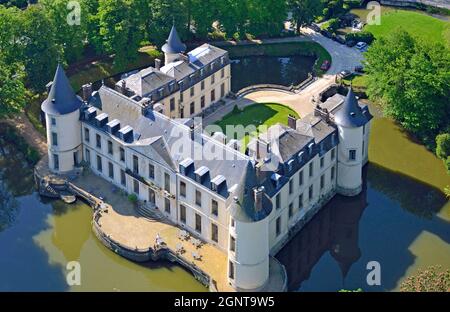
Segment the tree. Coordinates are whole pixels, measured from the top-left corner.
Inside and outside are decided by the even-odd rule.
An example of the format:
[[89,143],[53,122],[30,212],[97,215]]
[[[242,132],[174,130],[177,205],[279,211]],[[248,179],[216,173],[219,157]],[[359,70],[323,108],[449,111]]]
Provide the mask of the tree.
[[441,134],[436,137],[436,154],[439,158],[443,160],[448,173],[450,174],[450,134],[448,133],[443,133],[445,134]]
[[83,52],[86,38],[86,32],[88,20],[87,12],[84,7],[85,2],[77,2],[80,6],[80,11],[78,16],[77,7],[68,7],[68,5],[71,0],[41,0],[40,2],[44,7],[45,12],[49,20],[53,23],[55,30],[55,41],[63,50],[65,60],[69,63],[79,60]]
[[368,77],[368,83],[367,93],[371,100],[379,102],[382,106],[384,113],[400,122],[405,128],[427,142],[433,141],[437,133],[448,125],[450,120],[450,103],[448,99],[450,95],[450,51],[440,44],[432,44],[417,40],[408,33],[400,29],[387,37],[378,39],[371,47],[366,54],[366,69]]
[[260,0],[247,0],[248,22],[246,29],[250,34],[257,36],[270,36],[279,35],[283,28],[283,23],[287,16],[287,8],[286,1]]
[[26,90],[24,86],[24,79],[25,75],[22,66],[16,63],[7,64],[2,56],[0,54],[0,118],[9,117],[21,111],[25,105],[26,101]]
[[319,1],[315,0],[288,0],[288,6],[292,13],[292,17],[297,29],[297,32],[300,32],[300,28],[307,25],[311,24],[322,12],[323,8],[323,4]]
[[145,21],[144,12],[146,8],[146,1],[142,0],[100,0],[97,15],[99,26],[99,34],[100,40],[105,52],[115,54],[115,64],[118,68],[122,68],[129,61],[136,59],[138,54],[138,50],[141,42],[144,37],[144,25]]
[[450,292],[450,270],[442,271],[440,266],[431,266],[425,270],[421,270],[415,275],[408,277],[406,281],[401,284],[400,289],[403,292]]
[[7,8],[3,6],[0,6],[0,50],[2,54],[4,62],[8,63],[16,61],[21,58],[22,51],[21,50],[22,48],[20,44],[21,38],[21,31],[20,27],[21,21],[21,10],[14,7],[10,8]]

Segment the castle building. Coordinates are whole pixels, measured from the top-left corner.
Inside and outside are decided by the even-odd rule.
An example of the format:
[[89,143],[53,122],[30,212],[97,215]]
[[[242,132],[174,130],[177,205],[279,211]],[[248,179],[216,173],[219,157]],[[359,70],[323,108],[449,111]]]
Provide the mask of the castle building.
[[[301,119],[289,118],[289,126],[276,125],[250,143],[246,153],[241,153],[235,140],[227,140],[225,134],[210,136],[203,131],[201,124],[191,117],[201,113],[202,108],[225,96],[230,91],[230,70],[227,52],[206,44],[186,54],[174,27],[165,46],[165,66],[145,69],[119,82],[114,90],[104,85],[95,93],[85,87],[83,99],[75,95],[61,66],[57,70],[47,99],[42,105],[47,124],[49,163],[50,169],[56,173],[67,173],[84,163],[96,174],[128,193],[136,194],[149,210],[157,208],[171,221],[227,253],[228,257],[228,282],[237,290],[260,290],[267,284],[270,269],[269,260],[288,241],[293,230],[322,207],[336,193],[352,196],[358,194],[362,187],[362,169],[367,160],[371,116],[367,107],[361,107],[351,89],[346,97],[335,95],[309,115]],[[192,101],[191,109],[186,112],[184,104]]]

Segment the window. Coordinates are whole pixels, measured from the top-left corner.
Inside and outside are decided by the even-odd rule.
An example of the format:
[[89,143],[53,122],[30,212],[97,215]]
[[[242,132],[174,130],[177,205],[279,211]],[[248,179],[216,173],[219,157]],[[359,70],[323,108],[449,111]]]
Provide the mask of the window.
[[310,201],[313,197],[313,186],[312,184],[309,188],[309,195],[308,193],[309,197],[309,199]]
[[185,197],[186,197],[186,183],[182,181],[180,181],[180,196]]
[[126,176],[125,171],[121,169],[120,172],[121,181],[121,185],[126,186]]
[[86,142],[90,142],[90,132],[88,128],[84,128],[84,132],[85,140]]
[[234,228],[235,226],[235,221],[232,217],[231,220],[230,224],[231,222],[231,227]]
[[88,150],[86,147],[85,152],[85,160],[89,165],[91,162],[91,160],[89,148]]
[[229,261],[229,278],[233,280],[235,275],[234,272],[234,263],[231,261]]
[[335,156],[336,152],[334,148],[331,152],[331,160],[335,160],[335,158],[336,154]]
[[211,226],[211,240],[217,243],[218,243],[218,226],[216,224],[212,223]]
[[125,162],[125,151],[121,146],[120,149],[120,161]]
[[277,218],[276,221],[276,236],[279,236],[281,232],[281,216]]
[[114,167],[112,163],[110,161],[108,164],[108,172],[109,178],[114,179]]
[[289,194],[292,194],[293,192],[293,180],[292,178],[289,182]]
[[230,251],[235,252],[236,250],[236,241],[234,237],[232,236],[230,236]]
[[202,96],[201,99],[201,108],[203,109],[205,106],[205,96]]
[[365,143],[363,140],[362,147],[362,155],[364,158],[365,152]]
[[299,185],[302,186],[303,184],[304,177],[302,176],[304,176],[303,171],[300,171],[299,174]]
[[59,156],[55,154],[53,156],[54,168],[55,170],[59,170]]
[[101,157],[97,155],[97,170],[100,172],[102,172],[102,159]]
[[195,201],[196,205],[201,206],[201,192],[197,190],[196,189],[195,197]]
[[199,214],[195,214],[195,230],[199,233],[201,233],[202,230],[201,217]]
[[321,157],[320,160],[320,168],[323,168],[324,166],[324,157]]
[[169,192],[170,192],[170,175],[166,173],[164,175],[164,186],[166,191]]
[[301,194],[300,196],[299,194],[298,201],[298,208],[300,211],[303,207],[303,194]]
[[171,98],[170,101],[170,109],[171,113],[173,111],[175,111],[175,98]]
[[133,181],[133,188],[134,194],[135,192],[138,196],[139,194],[139,181],[135,179]]
[[224,78],[225,74],[225,70],[226,69],[222,68],[221,73],[221,78]]
[[96,134],[96,146],[97,148],[101,148],[101,136],[98,134]]
[[183,92],[180,92],[180,102],[183,102],[184,100],[184,96]]
[[334,165],[331,169],[331,181],[333,182],[335,179],[335,167]]
[[313,169],[313,163],[312,161],[309,165],[309,177],[313,177],[314,174]]
[[289,206],[288,215],[289,215],[289,219],[292,218],[293,214],[293,204],[292,202]]
[[56,125],[56,119],[55,118],[51,118],[51,125],[54,126]]
[[204,90],[205,88],[205,82],[203,79],[201,82],[201,90]]
[[322,190],[324,188],[325,180],[325,175],[321,175],[320,182],[320,189]]
[[212,199],[211,204],[211,214],[217,217],[218,215],[218,202],[216,200]]
[[113,155],[113,143],[110,141],[108,141],[108,154]]
[[349,160],[353,160],[352,161],[356,160],[356,150],[350,150],[349,153]]
[[57,133],[53,132],[52,133],[52,145],[54,146],[58,146],[58,140]]
[[190,105],[190,113],[192,116],[195,112],[195,102],[192,102]]
[[153,189],[149,188],[148,191],[149,201],[151,204],[155,204],[156,202],[156,198],[155,191]]
[[276,197],[276,209],[280,209],[280,200],[281,194],[278,194]]
[[165,212],[169,214],[170,214],[171,208],[171,204],[169,199],[167,198],[166,197],[164,201],[165,203]]
[[221,97],[222,99],[225,95],[225,85],[223,82],[221,85]]
[[180,205],[180,221],[184,224],[186,224],[186,207],[182,205]]
[[211,84],[212,86],[215,82],[215,74],[212,74],[211,77]]
[[215,90],[212,90],[211,93],[211,102],[214,102],[215,100]]
[[148,175],[150,179],[155,179],[155,169],[154,165],[150,164],[149,163],[148,169],[149,167],[149,175]]
[[135,155],[133,155],[133,173],[138,174],[139,174],[139,161],[137,156]]
[[192,98],[195,94],[195,89],[196,88],[192,87],[190,89],[190,95]]

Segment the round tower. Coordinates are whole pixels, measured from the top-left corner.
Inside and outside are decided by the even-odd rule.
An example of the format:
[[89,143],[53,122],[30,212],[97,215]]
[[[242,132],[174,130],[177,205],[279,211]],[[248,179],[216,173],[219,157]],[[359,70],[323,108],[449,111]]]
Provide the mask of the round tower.
[[269,244],[269,215],[272,209],[272,205],[265,192],[264,187],[255,187],[256,183],[256,178],[254,170],[250,162],[239,185],[239,189],[235,194],[230,211],[230,223],[229,230],[230,236],[228,258],[228,281],[236,290],[247,291],[257,291],[264,287],[269,279],[269,260],[270,255]]
[[74,170],[81,160],[81,133],[80,108],[82,104],[82,100],[75,94],[65,73],[62,66],[59,64],[49,92],[48,97],[42,104],[41,109],[45,114],[48,146],[49,168],[56,173],[62,173]]
[[338,111],[333,117],[339,133],[338,158],[337,193],[347,196],[353,196],[359,194],[362,189],[362,169],[364,162],[363,150],[364,140],[364,127],[368,120],[362,111],[354,94],[352,89],[350,88],[344,102]]
[[165,45],[162,48],[162,50],[165,54],[165,65],[171,63],[180,59],[180,54],[185,52],[186,50],[186,45],[182,43],[182,42],[179,36],[175,27],[175,25],[173,25],[173,26],[170,33]]

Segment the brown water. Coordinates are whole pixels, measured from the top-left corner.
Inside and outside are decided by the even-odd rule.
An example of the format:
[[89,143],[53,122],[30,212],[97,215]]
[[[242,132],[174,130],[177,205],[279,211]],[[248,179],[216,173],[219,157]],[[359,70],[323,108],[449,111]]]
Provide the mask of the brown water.
[[[304,291],[337,291],[341,289],[354,289],[361,288],[365,291],[387,291],[398,290],[401,282],[408,276],[431,265],[440,265],[446,269],[450,269],[450,205],[442,191],[445,185],[450,185],[450,178],[445,172],[442,162],[422,146],[414,142],[394,122],[381,117],[375,106],[370,109],[376,116],[373,122],[369,152],[370,163],[365,169],[365,186],[361,195],[351,198],[336,196],[277,256],[287,268],[290,289]],[[366,266],[369,261],[379,261],[381,268],[381,286],[367,286],[366,279],[368,272]]]

